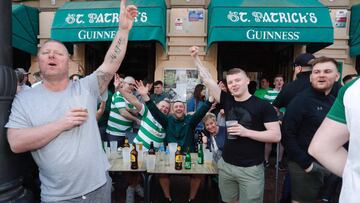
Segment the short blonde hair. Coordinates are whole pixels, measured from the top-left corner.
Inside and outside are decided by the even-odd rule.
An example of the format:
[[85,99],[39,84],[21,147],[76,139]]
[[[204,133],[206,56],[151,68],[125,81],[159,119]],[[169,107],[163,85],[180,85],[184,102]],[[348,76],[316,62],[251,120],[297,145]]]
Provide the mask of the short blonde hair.
[[203,122],[205,123],[207,121],[211,119],[215,121],[216,123],[216,118],[215,114],[209,112],[207,113],[206,114],[203,118]]

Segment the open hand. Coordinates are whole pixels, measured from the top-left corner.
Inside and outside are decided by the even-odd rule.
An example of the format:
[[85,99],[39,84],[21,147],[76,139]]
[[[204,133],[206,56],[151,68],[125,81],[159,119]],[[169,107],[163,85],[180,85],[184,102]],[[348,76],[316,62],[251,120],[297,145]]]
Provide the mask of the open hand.
[[135,88],[138,92],[140,95],[147,95],[149,91],[148,87],[146,85],[145,87],[143,83],[140,79],[139,81],[135,81]]
[[121,0],[120,5],[119,25],[119,28],[123,30],[129,30],[132,28],[135,16],[136,18],[138,14],[137,6],[133,5],[126,6],[126,0]]
[[123,82],[123,78],[122,78],[116,73],[114,76],[114,84],[115,90],[119,90],[117,89],[122,88]]

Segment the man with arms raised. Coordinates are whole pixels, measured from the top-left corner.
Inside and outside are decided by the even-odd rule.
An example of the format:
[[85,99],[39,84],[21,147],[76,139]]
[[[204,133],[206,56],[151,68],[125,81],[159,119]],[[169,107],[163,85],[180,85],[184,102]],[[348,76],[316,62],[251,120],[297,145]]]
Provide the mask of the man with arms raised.
[[[126,100],[123,95],[124,92],[131,94],[133,94],[135,87],[135,80],[132,76],[128,76],[123,79],[122,85],[115,86],[115,92],[112,97],[111,102],[111,107],[109,117],[107,124],[106,132],[108,136],[108,141],[117,141],[119,146],[123,146],[126,136],[129,140],[133,140],[133,123],[140,125],[140,121],[137,117],[137,112],[132,104]],[[114,79],[121,80],[117,75]]]
[[230,94],[225,92],[221,91],[216,82],[211,76],[209,72],[202,64],[198,56],[198,47],[191,47],[190,50],[193,57],[201,78],[210,91],[210,93],[225,111],[225,115],[226,121],[233,120],[237,120],[237,124],[227,128],[228,133],[232,136],[227,138],[224,145],[223,158],[219,160],[218,164],[219,172],[219,187],[223,201],[228,202],[255,203],[263,203],[264,181],[264,169],[263,165],[264,157],[264,143],[279,142],[281,136],[280,129],[275,109],[267,102],[251,95],[248,91],[249,78],[243,70],[236,68],[232,69],[227,72],[226,80]]
[[90,75],[77,81],[70,81],[68,77],[69,73],[69,55],[64,45],[57,41],[48,41],[40,49],[38,55],[39,67],[43,77],[43,83],[27,91],[17,95],[14,100],[9,121],[6,125],[8,129],[8,141],[13,152],[18,153],[30,151],[39,168],[41,184],[41,202],[77,202],[81,201],[94,202],[111,202],[111,180],[108,175],[109,164],[103,151],[98,128],[95,116],[96,112],[97,98],[106,92],[108,84],[120,65],[124,57],[127,45],[129,32],[133,25],[133,21],[137,14],[137,8],[133,6],[125,6],[126,0],[122,0],[120,5],[121,9],[119,24],[119,29],[105,57],[104,61],[98,69]]
[[[203,104],[194,114],[190,115],[185,115],[185,106],[184,102],[180,101],[175,101],[172,108],[174,114],[170,115],[164,114],[157,108],[155,104],[148,95],[148,88],[141,83],[137,83],[137,90],[143,98],[146,103],[146,105],[153,116],[162,126],[165,130],[166,136],[165,138],[168,143],[178,143],[181,147],[182,151],[186,151],[188,147],[192,153],[194,150],[194,137],[195,129],[198,124],[210,108],[212,104],[213,99],[210,99]],[[195,198],[202,179],[203,179],[203,175],[192,175],[190,181],[190,191],[189,198],[188,202],[193,202]],[[159,181],[164,193],[167,202],[172,202],[170,194],[170,180],[168,175],[163,174],[159,176]]]
[[[121,89],[120,92],[126,100],[132,104],[139,112],[141,119],[140,128],[134,140],[135,143],[141,143],[148,150],[150,147],[151,142],[153,142],[155,150],[157,151],[163,143],[165,136],[165,131],[161,124],[156,121],[147,107],[147,106],[142,103],[132,94]],[[164,115],[168,115],[170,108],[170,104],[168,100],[163,100],[155,104],[158,108]],[[147,94],[150,86],[148,85],[144,86],[141,80],[140,82],[136,82],[136,89],[146,92],[141,94]],[[117,74],[115,77],[115,81],[119,80]]]

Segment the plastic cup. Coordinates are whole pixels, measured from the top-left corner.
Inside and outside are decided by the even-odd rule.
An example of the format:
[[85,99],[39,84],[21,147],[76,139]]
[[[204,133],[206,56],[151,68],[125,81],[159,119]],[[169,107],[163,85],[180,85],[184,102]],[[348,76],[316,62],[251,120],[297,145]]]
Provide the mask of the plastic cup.
[[179,144],[175,143],[168,143],[168,148],[169,146],[170,153],[173,152],[175,153],[177,149],[177,145]]
[[154,170],[155,168],[156,159],[156,155],[147,155],[146,160],[146,168],[149,170]]
[[212,163],[213,157],[212,152],[211,152],[207,149],[205,149],[204,152],[204,162],[207,163]]
[[179,144],[175,143],[168,143],[170,153],[169,156],[169,161],[171,166],[174,166],[175,164],[175,154],[177,150],[177,145]]
[[117,141],[110,141],[110,152],[112,153],[116,153],[117,151],[117,143],[118,145]]
[[105,146],[105,149],[104,147],[106,155],[109,157],[111,153],[110,147]]
[[144,149],[142,144],[140,143],[141,144],[136,144],[137,149],[138,153],[138,160],[139,162],[143,162],[144,159],[143,156]]
[[126,147],[124,147],[123,149],[122,147],[122,152],[123,162],[124,164],[129,165],[130,163],[130,148]]
[[[236,120],[230,120],[226,121],[226,127],[228,128],[234,126],[238,124],[238,121]],[[227,139],[237,139],[237,136],[231,135],[228,133],[227,134]]]

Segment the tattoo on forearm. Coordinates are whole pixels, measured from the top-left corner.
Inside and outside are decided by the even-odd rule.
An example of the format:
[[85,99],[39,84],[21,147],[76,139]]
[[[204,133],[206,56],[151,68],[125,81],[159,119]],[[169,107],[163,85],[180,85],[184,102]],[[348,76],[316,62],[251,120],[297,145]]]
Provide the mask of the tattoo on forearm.
[[109,83],[114,75],[113,74],[101,71],[97,71],[97,78],[100,91],[101,92],[105,91],[106,90]]
[[112,53],[110,55],[112,61],[117,60],[117,59],[119,56],[122,50],[121,49],[121,45],[125,43],[125,39],[124,37],[120,37],[117,42]]

